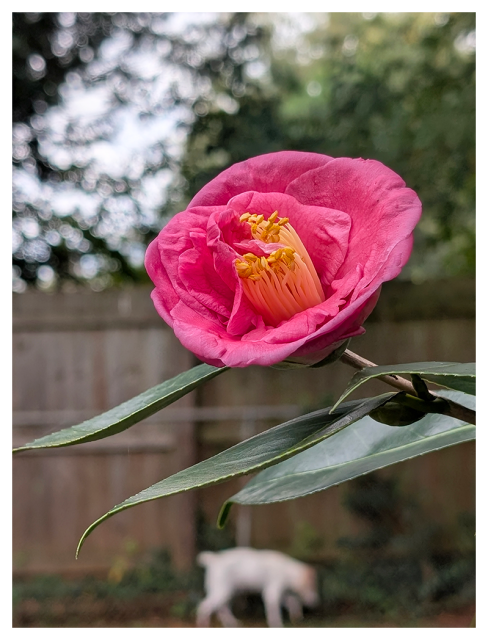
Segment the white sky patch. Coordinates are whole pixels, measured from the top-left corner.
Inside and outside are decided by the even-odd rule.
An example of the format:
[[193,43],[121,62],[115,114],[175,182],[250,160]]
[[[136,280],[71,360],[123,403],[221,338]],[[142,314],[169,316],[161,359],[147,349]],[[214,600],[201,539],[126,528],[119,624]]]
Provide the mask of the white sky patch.
[[[176,85],[181,96],[186,99],[194,99],[202,89],[208,93],[209,88],[205,84],[192,82],[189,71],[170,63],[165,63],[154,49],[141,52],[135,51],[124,59],[143,87],[140,96],[133,92],[128,98],[128,102],[114,109],[113,83],[102,82],[96,87],[85,87],[75,73],[60,87],[61,103],[47,111],[44,134],[40,138],[40,150],[50,163],[64,170],[73,165],[91,167],[96,174],[105,174],[115,179],[126,177],[136,179],[142,175],[146,167],[145,158],[151,164],[157,163],[161,155],[155,150],[158,145],[166,146],[179,158],[183,149],[184,139],[177,130],[178,123],[189,123],[193,116],[185,106],[174,107],[168,93]],[[114,49],[105,49],[105,55],[113,58],[126,48],[127,42],[119,37],[115,40],[121,40]],[[147,108],[158,108],[161,113],[146,115]]]
[[328,22],[328,13],[321,14],[298,12],[289,12],[287,13],[265,14],[263,17],[270,23],[273,29],[272,44],[275,49],[292,49],[299,45],[303,38],[303,34],[313,31],[318,25],[319,20],[321,23]]
[[189,26],[193,24],[210,24],[214,22],[217,22],[220,17],[220,13],[216,12],[178,12],[169,14],[169,18],[164,23],[164,33],[171,35],[179,35]]
[[238,112],[239,108],[239,103],[228,95],[226,94],[218,94],[215,101],[217,106],[224,111],[230,114],[234,114]]
[[120,59],[121,55],[130,50],[134,40],[132,34],[125,30],[114,30],[111,35],[111,37],[104,40],[101,44],[99,49],[101,58],[107,61],[117,62]]
[[70,87],[62,93],[64,99],[58,113],[53,108],[54,114],[49,120],[55,120],[61,116],[63,122],[77,121],[77,125],[82,125],[89,124],[91,120],[104,116],[109,112],[113,105],[109,91],[106,86],[88,88],[82,85],[75,88]]
[[101,201],[100,196],[86,192],[68,183],[64,183],[59,186],[41,182],[36,176],[16,167],[13,172],[14,202],[18,201],[33,206],[40,211],[41,216],[43,212],[54,211],[58,217],[64,217],[78,212],[88,218],[95,216],[99,208]]
[[141,193],[139,197],[139,201],[146,214],[148,224],[155,223],[157,210],[162,206],[166,199],[167,190],[172,180],[173,176],[169,170],[164,169],[152,175],[149,175],[143,178],[141,185]]
[[33,203],[37,197],[41,196],[42,187],[38,177],[24,170],[14,167],[13,172],[14,203],[16,199],[28,203]]
[[63,217],[73,214],[78,211],[88,218],[96,215],[98,209],[101,201],[100,197],[94,194],[87,193],[80,189],[67,184],[64,189],[57,190],[53,193],[51,201],[53,208],[58,216]]
[[[170,113],[166,116],[160,117],[152,117],[141,121],[139,114],[136,109],[129,106],[115,112],[113,124],[116,132],[112,139],[90,144],[88,154],[96,170],[101,173],[105,173],[114,178],[121,178],[125,175],[134,174],[131,168],[134,162],[134,156],[140,155],[142,157],[148,149],[159,143],[164,142],[172,133],[178,121],[178,113]],[[140,172],[136,170],[136,174],[142,173],[144,163]]]
[[129,54],[127,58],[126,65],[129,70],[143,80],[155,80],[160,75],[162,70],[160,61],[155,56],[153,51],[144,52],[135,54]]

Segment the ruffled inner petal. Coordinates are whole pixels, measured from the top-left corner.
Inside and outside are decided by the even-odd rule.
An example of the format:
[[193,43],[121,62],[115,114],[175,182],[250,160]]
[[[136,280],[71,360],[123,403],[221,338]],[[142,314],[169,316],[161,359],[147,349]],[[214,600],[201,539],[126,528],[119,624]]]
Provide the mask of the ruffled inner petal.
[[236,335],[240,336],[258,326],[264,325],[262,319],[256,312],[244,294],[241,280],[238,276],[235,267],[235,261],[241,254],[236,251],[233,245],[252,241],[250,232],[247,225],[239,223],[239,217],[233,210],[226,208],[210,215],[207,226],[207,245],[212,255],[213,268],[218,277],[234,292],[233,305],[226,324],[226,330],[232,336]]
[[[152,259],[158,266],[151,269],[150,275],[156,271],[160,274],[158,278],[164,278],[165,295],[169,294],[173,307],[177,299],[207,319],[218,319],[221,323],[230,316],[234,298],[234,290],[223,281],[215,271],[212,254],[206,244],[206,230],[209,212],[207,208],[199,207],[175,216],[157,238],[157,261],[152,250],[151,253]],[[165,305],[158,296],[158,304]],[[171,283],[171,290],[166,284]]]
[[231,312],[234,298],[234,291],[227,286],[215,271],[213,261],[213,257],[206,244],[206,232],[202,230],[190,234],[194,246],[180,255],[178,273],[182,284],[187,292],[191,296],[206,309],[222,316],[222,321],[226,321]]
[[[335,277],[341,278],[359,263],[365,271],[359,288],[381,283],[397,276],[408,259],[411,247],[410,237],[421,215],[421,203],[414,191],[408,188],[400,177],[381,163],[373,160],[338,158],[299,177],[287,187],[286,193],[295,197],[298,201],[322,207],[337,209],[348,213],[352,222],[346,257]],[[401,251],[394,250],[398,244],[402,245]]]
[[263,214],[266,220],[276,210],[281,218],[289,218],[291,224],[301,239],[311,258],[319,276],[324,289],[330,284],[343,264],[347,251],[351,222],[348,214],[334,209],[305,205],[299,202],[293,197],[279,193],[267,193],[247,192],[233,198],[229,201],[229,207],[233,209],[239,214],[247,212]]

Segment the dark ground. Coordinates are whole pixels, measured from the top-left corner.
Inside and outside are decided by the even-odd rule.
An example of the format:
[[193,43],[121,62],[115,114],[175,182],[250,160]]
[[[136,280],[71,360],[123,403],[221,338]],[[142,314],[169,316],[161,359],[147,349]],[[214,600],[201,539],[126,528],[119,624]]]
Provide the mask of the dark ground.
[[[92,597],[82,595],[75,599],[58,598],[41,601],[34,599],[25,599],[14,606],[13,627],[37,628],[42,627],[86,628],[93,627],[120,628],[160,628],[195,628],[194,605],[188,605],[187,594],[147,594],[143,597],[130,600],[110,599],[99,600]],[[360,615],[345,611],[328,617],[311,611],[306,613],[300,627],[359,628],[458,628],[471,626],[475,610],[474,604],[443,611],[439,609],[428,615],[416,617],[399,614],[379,615]],[[264,616],[260,604],[254,603],[254,607],[243,608],[242,604],[234,608],[235,612],[242,622],[242,626],[258,628],[266,626]],[[213,626],[220,626],[219,622],[214,619]]]

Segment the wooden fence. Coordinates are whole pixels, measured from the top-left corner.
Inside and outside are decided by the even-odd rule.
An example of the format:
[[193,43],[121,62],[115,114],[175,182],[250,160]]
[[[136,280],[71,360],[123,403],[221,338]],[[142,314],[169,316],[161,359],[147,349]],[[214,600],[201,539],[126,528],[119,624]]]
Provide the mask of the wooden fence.
[[[13,462],[13,569],[18,574],[38,572],[79,573],[107,572],[122,558],[128,558],[135,544],[140,552],[154,548],[168,548],[177,567],[184,570],[192,565],[196,549],[196,515],[198,511],[212,524],[223,501],[245,483],[241,480],[163,499],[127,510],[108,520],[88,538],[78,561],[73,558],[77,542],[86,527],[117,503],[169,475],[215,453],[256,432],[301,413],[318,402],[336,399],[353,372],[338,362],[320,370],[280,371],[256,367],[232,370],[204,385],[168,408],[127,431],[108,439],[58,450],[18,453]],[[95,293],[84,292],[51,295],[31,292],[13,296],[13,440],[15,446],[100,413],[196,364],[193,356],[185,350],[155,312],[146,287]],[[425,360],[474,361],[474,283],[469,281],[415,286],[397,282],[387,284],[373,316],[366,322],[367,334],[353,340],[352,349],[379,364]],[[337,538],[361,532],[362,523],[342,506],[345,484],[299,500],[262,507],[236,508],[229,526],[236,532],[237,543],[295,551],[299,550],[304,525],[322,541],[315,555],[329,557],[335,554]],[[416,495],[429,515],[449,530],[461,512],[474,512],[474,444],[469,443],[398,464],[381,473],[398,477],[402,487]],[[379,381],[357,391],[356,398],[386,390]]]

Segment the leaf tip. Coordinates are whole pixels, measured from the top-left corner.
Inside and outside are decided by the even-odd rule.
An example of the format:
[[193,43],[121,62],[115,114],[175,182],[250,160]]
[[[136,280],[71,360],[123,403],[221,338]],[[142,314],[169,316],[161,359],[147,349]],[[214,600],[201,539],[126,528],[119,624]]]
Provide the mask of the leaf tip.
[[87,532],[86,530],[80,539],[80,540],[77,547],[75,555],[75,559],[77,560],[85,539],[88,534],[88,529]]
[[330,408],[329,413],[329,415],[333,413],[338,407],[341,403],[342,401],[342,397]]
[[82,547],[88,536],[97,526],[107,519],[113,515],[118,511],[116,507],[110,511],[105,514],[100,518],[91,524],[85,531],[81,537],[78,544],[76,551],[75,557],[77,560]]

